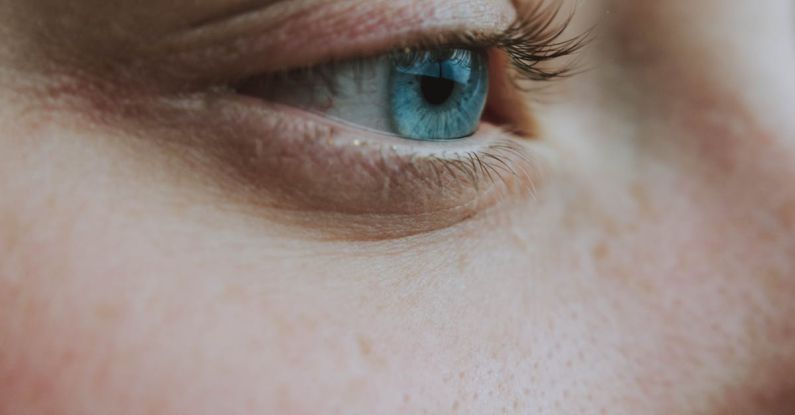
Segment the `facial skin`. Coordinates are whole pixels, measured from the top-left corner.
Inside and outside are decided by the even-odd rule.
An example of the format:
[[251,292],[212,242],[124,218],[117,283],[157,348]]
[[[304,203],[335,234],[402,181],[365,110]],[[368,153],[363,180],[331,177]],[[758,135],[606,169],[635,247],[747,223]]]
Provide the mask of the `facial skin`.
[[[537,137],[521,142],[539,163],[527,177],[534,191],[497,191],[485,201],[449,186],[445,196],[407,191],[379,199],[358,189],[362,182],[340,162],[321,166],[318,145],[295,150],[271,144],[300,129],[285,121],[268,136],[240,102],[188,100],[174,91],[211,89],[215,81],[389,48],[391,39],[442,30],[507,26],[516,14],[511,3],[500,1],[198,1],[0,0],[0,415],[111,414],[790,414],[795,413],[795,128],[795,3],[786,0],[594,1],[577,8],[572,34],[597,23],[596,39],[581,56],[585,72],[524,96],[538,127]],[[302,169],[277,169],[259,159],[250,162],[252,135],[296,158]],[[307,116],[282,109],[283,121]],[[260,10],[240,20],[227,19],[245,10]],[[445,206],[431,214],[416,206]]]

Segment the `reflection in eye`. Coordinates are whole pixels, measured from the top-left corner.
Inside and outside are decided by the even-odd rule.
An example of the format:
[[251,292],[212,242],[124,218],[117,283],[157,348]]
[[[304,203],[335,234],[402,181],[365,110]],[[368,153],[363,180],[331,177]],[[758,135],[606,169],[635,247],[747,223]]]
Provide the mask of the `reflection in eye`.
[[488,67],[485,53],[459,49],[435,52],[426,51],[410,53],[406,60],[397,58],[392,66],[389,85],[390,97],[389,110],[396,133],[406,138],[433,140],[453,139],[465,137],[475,132],[485,107],[488,88]]

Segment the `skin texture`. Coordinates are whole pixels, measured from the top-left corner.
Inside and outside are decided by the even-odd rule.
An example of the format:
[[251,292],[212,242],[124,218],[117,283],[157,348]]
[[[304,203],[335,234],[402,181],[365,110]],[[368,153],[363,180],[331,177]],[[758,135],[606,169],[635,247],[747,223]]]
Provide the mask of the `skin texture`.
[[[526,98],[540,131],[532,145],[545,155],[533,192],[508,192],[457,222],[379,240],[357,234],[351,214],[276,208],[280,192],[254,201],[239,196],[242,183],[221,174],[230,159],[205,157],[218,142],[185,139],[193,125],[212,132],[218,118],[162,111],[154,98],[170,90],[195,59],[161,59],[184,46],[169,44],[167,54],[151,39],[208,19],[248,9],[250,4],[209,0],[128,2],[0,0],[0,253],[0,415],[53,414],[693,414],[795,414],[795,136],[795,3],[785,0],[595,1],[579,6],[573,32],[599,21],[598,38],[581,58],[589,71]],[[383,25],[429,31],[443,16],[451,27],[473,18],[464,12],[410,13],[413,1],[371,1],[359,17],[402,16],[417,24]],[[388,29],[360,38],[353,22],[323,50],[333,54],[358,47],[375,50],[391,35]],[[233,56],[186,81],[269,69]],[[294,22],[270,33],[267,66],[310,57],[274,40]],[[494,25],[512,14],[503,2],[462,3],[458,7],[493,11]],[[275,28],[289,13],[274,12],[264,27]],[[330,224],[354,229],[340,237],[329,237]],[[118,69],[128,56],[142,57],[134,68]],[[328,8],[352,3],[327,1]],[[266,181],[255,193],[270,191]]]

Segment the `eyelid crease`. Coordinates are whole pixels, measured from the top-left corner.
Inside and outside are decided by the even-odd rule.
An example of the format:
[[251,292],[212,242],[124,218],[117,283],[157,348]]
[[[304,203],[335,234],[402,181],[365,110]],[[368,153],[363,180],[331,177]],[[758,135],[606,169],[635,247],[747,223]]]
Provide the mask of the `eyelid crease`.
[[[234,14],[234,7],[226,7],[232,15],[224,20],[222,12],[215,11],[216,19],[211,16],[208,24],[192,27],[202,21],[186,21],[166,34],[139,47],[130,59],[133,63],[123,66],[156,70],[148,77],[157,79],[165,90],[179,88],[176,92],[195,91],[208,85],[240,80],[261,74],[294,69],[352,57],[377,54],[393,48],[398,44],[431,37],[440,32],[459,32],[464,29],[487,31],[498,31],[508,27],[515,18],[516,10],[509,0],[384,0],[372,1],[350,0],[298,0],[284,1],[264,0],[270,3]],[[249,1],[237,0],[238,5]]]
[[189,30],[199,29],[220,24],[237,19],[240,19],[279,3],[287,1],[288,0],[245,0],[242,4],[231,6],[227,9],[219,12],[211,16],[207,16],[187,24]]

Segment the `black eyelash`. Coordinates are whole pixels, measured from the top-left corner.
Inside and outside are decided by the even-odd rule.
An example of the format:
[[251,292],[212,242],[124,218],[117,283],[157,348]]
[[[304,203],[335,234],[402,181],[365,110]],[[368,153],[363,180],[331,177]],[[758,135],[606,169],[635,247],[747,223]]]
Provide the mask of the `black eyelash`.
[[543,66],[549,62],[564,57],[575,55],[589,43],[592,38],[592,29],[573,37],[564,40],[564,35],[569,27],[574,16],[574,11],[570,12],[565,18],[561,17],[562,4],[558,2],[547,4],[543,1],[539,3],[520,14],[519,19],[506,31],[496,36],[492,41],[496,47],[505,51],[510,57],[513,65],[522,77],[534,81],[542,81],[569,76],[576,72],[577,65],[573,63],[554,69],[550,69]]
[[566,57],[575,55],[588,45],[593,37],[593,30],[587,30],[580,34],[569,38],[565,37],[575,15],[574,9],[566,16],[562,17],[562,2],[556,1],[535,3],[530,7],[519,11],[517,20],[503,32],[493,34],[479,32],[444,34],[431,41],[420,42],[420,44],[406,45],[405,50],[432,50],[456,48],[469,49],[498,49],[504,51],[509,57],[513,66],[521,79],[533,81],[546,81],[572,75],[577,72],[576,62],[554,68],[551,62]]

